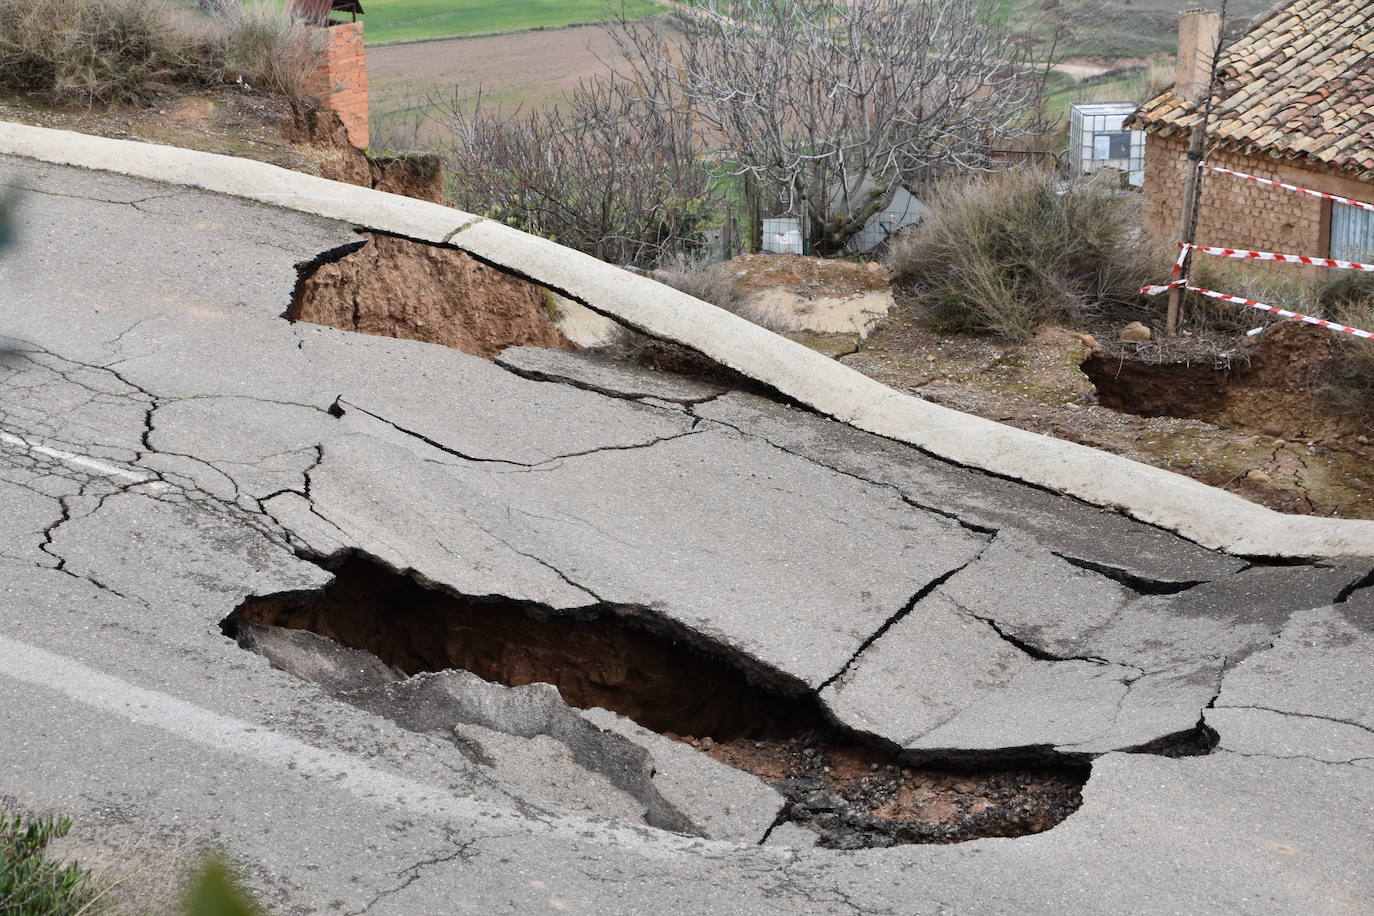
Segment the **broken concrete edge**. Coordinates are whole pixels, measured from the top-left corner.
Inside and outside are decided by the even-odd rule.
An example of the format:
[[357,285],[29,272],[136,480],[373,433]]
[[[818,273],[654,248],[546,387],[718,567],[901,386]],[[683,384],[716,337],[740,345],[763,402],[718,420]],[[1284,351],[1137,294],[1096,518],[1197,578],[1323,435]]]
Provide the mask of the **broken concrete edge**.
[[1173,532],[1204,547],[1255,558],[1305,558],[1374,555],[1374,521],[1284,515],[1190,478],[1082,445],[1037,434],[946,408],[892,389],[844,365],[712,305],[569,248],[453,208],[295,172],[266,163],[198,151],[0,122],[0,154],[119,174],[238,197],[438,245],[449,245],[572,299],[641,333],[688,347],[824,415],[882,437],[908,444],[940,459],[1070,496]]

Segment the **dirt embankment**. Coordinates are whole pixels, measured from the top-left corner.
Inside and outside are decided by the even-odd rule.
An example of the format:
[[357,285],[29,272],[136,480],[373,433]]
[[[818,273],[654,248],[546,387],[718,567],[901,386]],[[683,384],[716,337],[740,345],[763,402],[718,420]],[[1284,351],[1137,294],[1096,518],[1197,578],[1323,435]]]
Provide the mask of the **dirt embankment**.
[[377,233],[364,233],[365,244],[339,259],[304,269],[287,318],[363,333],[435,343],[489,359],[512,345],[576,349],[566,336],[551,323],[549,296],[540,288],[481,263],[464,252]]
[[442,163],[438,156],[422,155],[372,158],[349,142],[338,115],[280,96],[234,87],[221,87],[189,96],[168,92],[151,105],[102,108],[60,108],[20,98],[0,98],[0,119],[26,124],[114,138],[137,140],[261,161],[298,171],[435,202],[442,202]]
[[[1096,351],[1071,330],[1047,327],[1024,345],[987,337],[937,333],[924,325],[919,304],[899,289],[897,308],[865,339],[839,353],[842,362],[878,380],[931,401],[1028,430],[1098,448],[1191,477],[1282,512],[1374,519],[1374,435],[1358,416],[1328,408],[1316,381],[1321,366],[1342,343],[1324,329],[1287,322],[1272,327],[1261,340],[1245,348],[1230,340],[1239,355],[1218,362],[1200,346],[1189,360],[1137,359],[1134,345],[1114,341],[1122,321],[1088,329],[1108,347]],[[795,338],[823,352],[836,353],[834,343],[793,334]],[[1141,344],[1141,356],[1155,344]]]
[[1333,411],[1321,395],[1323,367],[1340,358],[1342,342],[1332,331],[1304,323],[1290,321],[1272,325],[1260,337],[1252,339],[1236,360],[1210,364],[1157,363],[1117,357],[1100,350],[1091,353],[1082,368],[1096,388],[1102,405],[1147,417],[1164,416],[1201,419],[1224,426],[1248,429],[1274,436],[1316,441],[1336,447],[1354,443],[1368,430],[1358,416]]
[[337,113],[295,101],[291,105],[292,117],[283,130],[285,139],[316,163],[323,177],[436,203],[444,203],[443,160],[436,154],[410,154],[394,157],[374,157],[352,145]]

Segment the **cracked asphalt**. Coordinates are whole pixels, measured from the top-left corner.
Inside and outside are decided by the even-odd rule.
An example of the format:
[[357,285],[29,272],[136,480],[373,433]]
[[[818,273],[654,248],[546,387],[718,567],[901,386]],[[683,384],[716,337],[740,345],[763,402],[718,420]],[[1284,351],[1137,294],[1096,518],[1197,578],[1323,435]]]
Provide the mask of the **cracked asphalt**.
[[[227,850],[273,910],[285,913],[690,913],[1369,912],[1374,903],[1367,839],[1374,834],[1374,559],[1266,565],[1208,550],[1108,511],[968,469],[728,386],[634,369],[588,353],[511,349],[493,363],[442,348],[284,321],[299,264],[356,239],[353,227],[202,192],[1,157],[2,182],[25,189],[17,247],[0,258],[0,519],[0,797],[73,816],[82,842],[108,848],[130,833],[168,847],[215,845]],[[1067,759],[1092,762],[1081,809],[1037,836],[842,852],[810,847],[805,829],[770,830],[783,803],[771,788],[609,713],[550,711],[548,692],[457,683],[448,702],[479,704],[486,718],[435,726],[326,689],[237,646],[218,625],[248,597],[322,588],[331,578],[318,559],[356,554],[455,595],[511,599],[556,616],[610,607],[707,649],[783,693],[815,695],[838,724],[923,760]],[[315,662],[339,677],[369,664],[350,656]],[[648,826],[659,801],[671,806],[678,833]]]

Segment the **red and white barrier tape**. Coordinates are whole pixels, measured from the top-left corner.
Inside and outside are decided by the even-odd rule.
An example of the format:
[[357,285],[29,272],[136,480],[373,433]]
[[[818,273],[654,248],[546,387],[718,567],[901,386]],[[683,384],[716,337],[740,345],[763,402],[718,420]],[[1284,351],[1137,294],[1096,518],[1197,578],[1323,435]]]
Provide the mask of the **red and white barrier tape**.
[[1173,276],[1181,276],[1184,264],[1188,256],[1189,249],[1186,243],[1179,243],[1181,249],[1172,271]]
[[1239,297],[1228,295],[1203,288],[1187,285],[1185,280],[1165,285],[1144,287],[1141,292],[1147,295],[1156,295],[1181,286],[1186,290],[1224,301],[1276,314],[1366,339],[1374,339],[1374,333],[1349,327],[1322,319],[1309,316]]
[[1322,199],[1330,200],[1367,210],[1374,211],[1374,204],[1367,203],[1343,197],[1268,179],[1216,166],[1206,165],[1205,168],[1218,173],[1256,182],[1263,185],[1272,186]]
[[[1374,265],[1338,259],[1322,258],[1270,252],[1197,245],[1180,242],[1179,246],[1186,252],[1190,250],[1227,258],[1264,261],[1287,262],[1341,269],[1367,271],[1374,271]],[[1173,273],[1179,274],[1179,268],[1177,264]]]

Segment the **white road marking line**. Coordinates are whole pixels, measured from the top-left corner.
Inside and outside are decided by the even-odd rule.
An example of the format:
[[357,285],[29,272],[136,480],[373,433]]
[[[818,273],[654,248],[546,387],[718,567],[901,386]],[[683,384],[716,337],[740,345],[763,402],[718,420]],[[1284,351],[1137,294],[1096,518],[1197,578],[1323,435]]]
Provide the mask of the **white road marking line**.
[[152,474],[131,471],[103,461],[78,454],[35,444],[15,435],[7,433],[0,433],[0,443],[11,445],[26,451],[50,457],[67,464],[88,469],[102,475],[131,481],[135,483],[152,483],[158,479]]
[[187,741],[285,770],[312,782],[326,783],[367,802],[390,808],[399,807],[426,818],[451,819],[478,824],[484,832],[501,825],[532,834],[550,834],[587,842],[612,844],[654,857],[678,854],[688,849],[723,851],[737,849],[735,844],[691,838],[649,828],[617,824],[570,815],[533,819],[513,810],[458,796],[410,778],[382,770],[353,755],[316,748],[296,738],[197,706],[162,692],[145,689],[61,655],[0,635],[0,677],[54,690],[82,704],[139,725],[152,727]]

